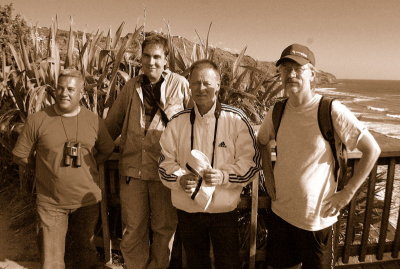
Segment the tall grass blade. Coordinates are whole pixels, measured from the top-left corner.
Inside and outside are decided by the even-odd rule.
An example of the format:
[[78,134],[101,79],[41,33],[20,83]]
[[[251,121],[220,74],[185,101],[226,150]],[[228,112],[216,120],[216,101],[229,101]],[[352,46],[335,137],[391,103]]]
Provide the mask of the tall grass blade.
[[19,35],[19,42],[21,50],[22,59],[24,63],[25,67],[25,68],[27,71],[31,71],[32,69],[30,64],[27,50],[25,44],[21,35]]
[[96,64],[97,56],[96,58],[96,53],[98,49],[98,47],[97,45],[102,37],[103,33],[104,32],[99,32],[101,33],[97,33],[92,42],[90,48],[89,61],[88,72],[91,73],[92,73]]
[[30,51],[33,53],[33,60],[34,62],[37,58],[37,41],[34,31],[35,31],[35,27],[32,25],[30,25],[29,35],[33,46],[33,50]]
[[135,32],[131,35],[130,35],[128,39],[122,44],[117,54],[113,67],[111,74],[111,79],[110,85],[107,91],[105,100],[107,101],[110,95],[110,93],[114,91],[116,84],[117,70],[118,72],[119,65],[122,60],[127,47],[128,48],[132,43],[134,39],[135,41],[144,28],[144,26],[142,26],[135,30]]
[[104,50],[100,50],[98,57],[98,69],[100,73],[106,73],[107,68],[106,70],[105,68],[106,66],[110,55],[112,51],[109,49],[102,49]]
[[215,49],[211,49],[210,52],[209,58],[208,59],[212,61],[214,61]]
[[72,29],[73,20],[71,16],[70,19],[70,28],[68,36],[67,54],[66,57],[64,68],[68,68],[73,66],[73,53],[75,41],[75,37],[74,33]]
[[199,42],[200,46],[204,48],[205,46],[203,41],[196,29],[195,28],[195,32],[199,40]]
[[232,86],[233,88],[241,91],[240,87],[244,79],[248,72],[248,69],[244,69],[243,71],[236,80],[233,80],[233,82],[234,82]]
[[197,54],[196,50],[197,44],[194,43],[193,46],[192,50],[191,59],[192,63],[198,60],[197,58]]
[[[35,76],[36,84],[39,86],[41,86],[42,82],[41,79],[40,74],[36,65],[36,63],[33,63],[32,66],[33,72]],[[44,83],[44,80],[43,81]]]
[[48,59],[40,62],[38,72],[39,70],[40,77],[41,77],[43,82],[49,84],[51,84],[49,76],[49,71],[50,67],[49,66],[50,64]]
[[6,58],[5,51],[4,49],[1,51],[2,55],[1,59],[2,61],[2,75],[3,81],[7,81],[6,76]]
[[133,40],[136,40],[141,32],[143,28],[143,26],[141,26],[131,35],[129,37],[123,44],[120,48],[118,52],[114,63],[113,68],[111,75],[114,77],[119,67],[119,65],[121,61],[123,58],[126,48],[127,48],[132,45]]
[[58,78],[60,67],[59,51],[58,46],[56,42],[56,34],[58,30],[57,16],[56,15],[56,19],[52,22],[50,34],[49,46],[48,51],[50,52],[50,56],[54,63],[50,64],[49,75],[51,82],[54,82],[54,85],[57,85],[58,81]]
[[208,57],[210,56],[209,53],[209,36],[212,24],[212,21],[209,26],[206,38],[206,45],[205,43],[206,47],[205,45],[206,58],[209,59]]
[[259,73],[260,74],[264,74],[265,72],[258,68],[253,66],[245,65],[241,65],[241,67],[251,70],[253,72]]
[[[168,43],[170,50],[169,64],[169,67],[173,72],[177,72],[176,67],[178,65],[177,61],[176,56],[177,51],[173,42],[173,38],[171,33],[170,26],[167,22],[166,24],[167,30],[167,35]],[[181,70],[183,70],[182,68]]]
[[92,41],[92,39],[90,38],[88,38],[84,46],[85,49],[83,50],[82,59],[83,65],[83,69],[82,67],[83,74],[86,73],[87,69],[88,69],[89,57],[90,49]]
[[29,89],[27,96],[27,100],[29,100],[29,103],[27,111],[29,115],[33,113],[37,112],[41,110],[45,91],[46,90],[46,86],[41,86],[35,88],[33,87]]
[[[80,64],[80,68],[83,74],[85,73],[87,60],[87,48],[89,44],[89,41],[85,42],[87,43],[80,42],[78,43],[79,59]],[[83,43],[83,48],[82,46]]]
[[112,47],[110,48],[114,49],[116,48],[121,36],[123,28],[125,24],[125,22],[123,21],[117,30],[112,43]]
[[25,68],[23,61],[21,57],[17,52],[15,48],[12,44],[7,42],[7,44],[9,47],[16,63],[17,65],[18,70],[21,72],[26,69]]
[[187,69],[189,67],[185,61],[181,54],[177,49],[176,51],[176,55],[175,53],[176,59],[175,57],[176,63],[177,65],[180,70],[183,71]]
[[242,50],[236,59],[233,65],[232,70],[232,79],[235,79],[237,77],[238,71],[239,66],[241,61],[244,56],[244,54],[247,48],[247,44]]
[[249,93],[254,94],[256,94],[261,87],[262,87],[264,80],[264,76],[260,77],[262,78],[255,80],[257,79],[252,80],[254,81],[254,86],[251,87],[249,91]]
[[18,85],[18,88],[14,87],[10,87],[9,89],[11,94],[11,99],[12,99],[15,106],[20,112],[26,116],[26,111],[24,105],[24,98],[20,91],[23,86],[21,85],[23,84],[22,77],[22,73],[16,77],[14,82],[14,85]]
[[270,87],[265,87],[266,89],[265,93],[263,95],[260,100],[260,102],[265,103],[266,103],[275,96],[283,90],[283,86],[280,84],[278,80],[272,82],[272,84],[268,86]]
[[108,31],[108,32],[105,43],[105,48],[106,50],[110,50],[111,48],[111,26]]

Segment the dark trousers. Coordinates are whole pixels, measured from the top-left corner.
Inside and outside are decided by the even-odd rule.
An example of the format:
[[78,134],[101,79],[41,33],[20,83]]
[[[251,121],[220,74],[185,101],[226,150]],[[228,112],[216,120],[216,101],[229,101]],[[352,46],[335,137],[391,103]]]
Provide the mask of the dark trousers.
[[233,269],[240,268],[238,224],[238,220],[236,211],[225,213],[188,213],[178,209],[178,231],[180,236],[186,253],[187,261],[187,267],[190,269],[211,269],[210,248],[210,240],[212,244],[216,269]]
[[302,263],[302,269],[324,269],[333,268],[332,231],[332,226],[326,228],[318,231],[309,231],[301,229],[288,223],[272,212],[268,229],[267,245],[266,250],[267,252],[266,263],[274,268],[283,268],[290,267]]

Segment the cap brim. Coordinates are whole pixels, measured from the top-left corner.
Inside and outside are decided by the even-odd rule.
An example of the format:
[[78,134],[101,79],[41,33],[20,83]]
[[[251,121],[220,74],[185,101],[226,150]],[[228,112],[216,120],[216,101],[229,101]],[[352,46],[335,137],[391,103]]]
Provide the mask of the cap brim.
[[283,62],[286,60],[291,60],[301,65],[306,65],[304,64],[310,63],[310,61],[301,57],[294,55],[288,55],[286,56],[281,58],[276,62],[276,66],[278,66]]

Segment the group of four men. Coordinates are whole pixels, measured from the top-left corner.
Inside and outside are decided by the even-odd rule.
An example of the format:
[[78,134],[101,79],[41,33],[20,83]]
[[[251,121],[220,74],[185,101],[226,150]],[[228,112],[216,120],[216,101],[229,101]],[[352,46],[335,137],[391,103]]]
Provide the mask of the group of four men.
[[[335,161],[328,143],[322,136],[318,128],[317,111],[321,96],[315,93],[312,84],[316,76],[314,55],[307,47],[294,44],[285,49],[277,63],[282,83],[288,95],[288,101],[280,125],[279,134],[275,134],[272,119],[272,109],[268,112],[256,138],[252,128],[243,112],[236,108],[219,103],[218,98],[221,81],[218,65],[209,60],[200,60],[191,66],[188,80],[166,68],[169,51],[167,40],[158,34],[145,39],[142,45],[142,74],[128,81],[119,94],[104,121],[80,105],[84,83],[79,71],[63,70],[59,76],[55,104],[29,117],[13,151],[15,159],[19,164],[26,164],[32,151],[36,150],[37,204],[43,252],[42,259],[43,268],[65,268],[64,257],[71,268],[102,268],[91,242],[98,217],[98,204],[101,198],[98,179],[97,165],[107,159],[114,147],[113,140],[120,136],[120,197],[122,210],[123,232],[121,247],[126,269],[153,268],[168,268],[174,234],[178,233],[186,253],[187,268],[211,268],[210,249],[212,244],[215,268],[240,268],[238,225],[236,211],[243,187],[264,172],[268,192],[272,199],[272,217],[268,228],[267,251],[267,264],[274,268],[294,268],[300,264],[305,268],[328,268],[332,265],[331,250],[331,227],[337,219],[338,211],[348,203],[367,176],[380,153],[379,147],[367,129],[340,102],[334,101],[332,107],[332,119],[335,131],[349,149],[357,148],[363,153],[359,163],[344,189],[337,192],[333,166]],[[277,143],[278,153],[274,172],[272,168],[269,142],[274,139]],[[195,151],[200,152],[207,165],[200,170],[192,166]],[[197,198],[202,195],[208,198],[206,205]]]

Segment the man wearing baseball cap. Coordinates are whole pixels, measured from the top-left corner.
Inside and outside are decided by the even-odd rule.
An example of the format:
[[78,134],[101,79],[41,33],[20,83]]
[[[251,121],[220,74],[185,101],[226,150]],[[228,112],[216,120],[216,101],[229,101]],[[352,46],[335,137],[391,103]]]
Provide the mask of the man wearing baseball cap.
[[[338,213],[349,202],[368,175],[380,154],[380,149],[374,138],[361,122],[346,107],[336,100],[332,102],[330,114],[335,134],[346,147],[351,150],[357,149],[362,152],[362,156],[352,176],[341,191],[337,191],[337,183],[335,171],[335,159],[330,145],[321,132],[318,120],[320,103],[322,96],[314,92],[314,82],[316,77],[315,64],[315,58],[313,52],[305,46],[297,44],[292,44],[283,50],[280,58],[276,63],[284,90],[287,96],[279,126],[279,132],[276,123],[276,118],[273,114],[274,108],[270,109],[261,126],[258,135],[258,140],[262,157],[263,170],[266,177],[266,187],[271,198],[272,217],[268,228],[267,249],[267,264],[273,268],[308,268],[312,269],[325,268],[333,268],[332,240],[333,232],[332,226],[337,220]],[[274,170],[272,170],[269,141],[275,140],[277,147],[277,157]]]

